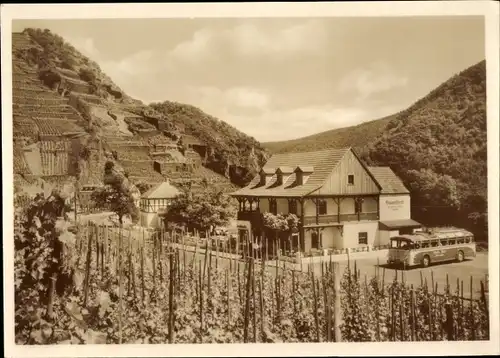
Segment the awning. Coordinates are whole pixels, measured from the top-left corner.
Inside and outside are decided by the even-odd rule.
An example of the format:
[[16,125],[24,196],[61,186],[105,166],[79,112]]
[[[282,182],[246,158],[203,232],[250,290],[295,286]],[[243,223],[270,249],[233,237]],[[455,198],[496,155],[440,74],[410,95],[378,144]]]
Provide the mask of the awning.
[[414,220],[410,219],[404,219],[402,220],[380,221],[379,224],[379,228],[382,230],[396,230],[404,228],[419,228],[423,225]]

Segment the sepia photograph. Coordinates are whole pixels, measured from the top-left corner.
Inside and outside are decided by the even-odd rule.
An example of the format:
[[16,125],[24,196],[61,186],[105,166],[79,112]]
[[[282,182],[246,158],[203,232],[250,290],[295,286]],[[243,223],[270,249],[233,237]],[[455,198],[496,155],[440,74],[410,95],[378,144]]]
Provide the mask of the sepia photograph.
[[[491,2],[443,2],[419,2],[291,4],[156,4],[46,5],[2,6],[2,126],[4,225],[4,330],[8,356],[67,356],[183,355],[189,353],[164,347],[190,348],[191,355],[308,354],[395,354],[412,350],[433,353],[481,352],[498,355],[498,145],[498,4]],[[387,343],[379,353],[370,343]]]

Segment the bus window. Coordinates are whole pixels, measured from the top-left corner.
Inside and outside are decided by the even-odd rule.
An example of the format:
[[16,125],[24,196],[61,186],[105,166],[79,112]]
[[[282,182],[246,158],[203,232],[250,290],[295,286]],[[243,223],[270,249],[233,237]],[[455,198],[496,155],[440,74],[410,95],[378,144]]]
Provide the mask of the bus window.
[[424,248],[429,248],[430,246],[429,242],[422,242],[421,247]]
[[449,239],[448,244],[449,245],[455,245],[456,244],[456,240],[454,239]]
[[401,241],[400,242],[400,248],[406,248],[408,246],[408,242],[403,240]]
[[420,249],[420,243],[416,242],[415,242],[413,246],[414,249]]
[[431,244],[430,242],[431,247],[437,247],[438,245],[438,241],[431,241]]
[[439,246],[447,246],[448,244],[448,239],[443,239],[439,240]]
[[465,238],[458,238],[457,240],[457,244],[464,244],[465,240]]
[[470,243],[471,242],[471,238],[470,237],[466,237],[465,239],[465,243]]

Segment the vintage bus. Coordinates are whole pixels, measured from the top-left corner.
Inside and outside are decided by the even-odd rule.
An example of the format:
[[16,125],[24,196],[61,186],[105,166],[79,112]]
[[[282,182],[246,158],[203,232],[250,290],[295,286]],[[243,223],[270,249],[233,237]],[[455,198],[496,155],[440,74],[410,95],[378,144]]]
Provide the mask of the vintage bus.
[[413,234],[396,236],[391,238],[388,256],[388,265],[401,265],[408,267],[420,265],[426,267],[434,263],[453,261],[461,262],[465,259],[473,259],[476,255],[476,249],[473,234],[465,230],[456,228],[439,229],[417,232]]

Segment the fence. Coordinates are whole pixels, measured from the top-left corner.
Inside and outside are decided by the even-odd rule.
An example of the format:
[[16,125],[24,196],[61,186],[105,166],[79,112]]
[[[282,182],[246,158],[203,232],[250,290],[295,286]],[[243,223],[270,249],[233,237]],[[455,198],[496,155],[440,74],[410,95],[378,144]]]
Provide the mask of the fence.
[[[350,263],[345,271],[341,272],[338,264],[326,261],[321,264],[321,273],[300,272],[277,265],[271,269],[264,266],[265,258],[259,262],[251,255],[243,254],[243,261],[232,256],[222,260],[219,250],[213,254],[211,245],[205,245],[203,254],[177,249],[188,241],[182,236],[141,231],[125,230],[121,236],[118,228],[91,226],[81,227],[75,243],[77,258],[75,270],[85,276],[80,290],[84,308],[91,312],[98,312],[104,303],[97,298],[110,291],[115,307],[99,316],[99,322],[107,322],[105,327],[97,323],[94,329],[104,332],[106,343],[190,343],[387,341],[482,340],[489,338],[488,308],[484,283],[480,281],[481,299],[464,296],[464,281],[457,282],[454,292],[448,282],[444,294],[440,294],[436,283],[423,280],[418,288],[407,285],[402,274],[397,275],[390,283],[379,269],[371,279],[361,278],[355,263]],[[468,283],[472,293],[474,283],[471,279]]]

